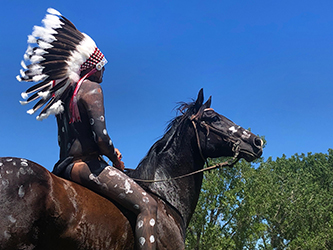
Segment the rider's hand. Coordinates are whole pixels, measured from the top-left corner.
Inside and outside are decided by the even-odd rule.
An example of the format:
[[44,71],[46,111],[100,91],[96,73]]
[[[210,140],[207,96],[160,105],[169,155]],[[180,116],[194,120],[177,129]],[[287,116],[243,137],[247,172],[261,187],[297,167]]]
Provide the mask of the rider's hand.
[[119,159],[119,160],[117,164],[113,164],[113,168],[114,167],[122,171],[124,171],[125,165],[124,167],[124,162]]
[[118,149],[116,148],[115,147],[115,151],[119,160],[123,159],[122,158],[122,155]]

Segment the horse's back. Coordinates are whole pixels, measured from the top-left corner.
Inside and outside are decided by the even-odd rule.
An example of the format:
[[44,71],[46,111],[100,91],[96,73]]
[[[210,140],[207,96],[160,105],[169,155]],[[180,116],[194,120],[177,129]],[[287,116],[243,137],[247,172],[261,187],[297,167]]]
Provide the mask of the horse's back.
[[133,245],[133,237],[131,227],[127,220],[113,204],[102,197],[79,185],[55,176],[38,164],[24,159],[6,157],[0,159],[0,212],[1,216],[0,225],[0,249],[10,250],[15,249],[85,249],[131,249]]

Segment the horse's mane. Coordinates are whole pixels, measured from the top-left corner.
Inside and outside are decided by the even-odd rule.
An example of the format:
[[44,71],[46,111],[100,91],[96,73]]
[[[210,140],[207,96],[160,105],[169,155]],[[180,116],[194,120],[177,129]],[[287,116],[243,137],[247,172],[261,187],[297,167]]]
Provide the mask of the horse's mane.
[[[159,154],[166,153],[172,144],[173,140],[178,137],[182,130],[182,129],[191,116],[197,112],[197,107],[194,105],[197,103],[193,102],[187,103],[182,102],[177,104],[176,110],[179,115],[170,121],[167,126],[164,134],[161,139],[155,142],[148,152],[146,156],[142,159],[138,166],[136,170],[128,173],[129,176],[144,179],[151,179],[154,172],[156,168],[159,164],[159,162],[157,162]],[[168,160],[172,161],[172,157],[168,157]],[[171,161],[170,163],[171,167],[173,164]]]

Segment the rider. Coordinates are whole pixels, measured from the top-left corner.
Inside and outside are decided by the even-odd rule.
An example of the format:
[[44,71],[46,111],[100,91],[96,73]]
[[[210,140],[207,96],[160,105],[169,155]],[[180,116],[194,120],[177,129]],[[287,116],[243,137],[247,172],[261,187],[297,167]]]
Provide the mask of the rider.
[[[51,114],[56,114],[58,129],[58,138],[60,149],[60,159],[54,168],[53,173],[64,178],[74,181],[120,204],[137,215],[137,221],[135,229],[136,243],[140,249],[156,249],[155,232],[155,227],[157,208],[156,201],[149,195],[134,181],[122,172],[125,164],[121,161],[121,154],[114,146],[108,134],[105,123],[103,96],[101,85],[105,65],[107,61],[94,42],[90,37],[76,29],[74,25],[57,11],[50,8],[47,15],[43,20],[45,27],[34,27],[33,34],[29,36],[28,43],[36,43],[37,47],[33,48],[29,45],[24,57],[32,63],[27,66],[22,60],[21,76],[16,77],[20,81],[32,81],[40,82],[30,88],[21,96],[28,99],[20,103],[25,104],[40,98],[39,102],[27,113],[31,114],[41,107],[46,104],[37,119],[41,120],[46,118]],[[102,157],[104,155],[112,161],[113,166],[109,166]]]

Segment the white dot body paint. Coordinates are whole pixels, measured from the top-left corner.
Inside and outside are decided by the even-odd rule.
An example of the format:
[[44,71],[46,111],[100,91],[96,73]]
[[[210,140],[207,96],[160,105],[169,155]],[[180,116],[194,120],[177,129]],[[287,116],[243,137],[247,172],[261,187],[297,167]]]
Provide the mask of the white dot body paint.
[[149,223],[150,223],[151,226],[154,226],[155,224],[155,220],[153,219],[151,219]]
[[126,194],[131,193],[133,193],[133,190],[131,190],[131,185],[129,181],[127,180],[125,180],[125,185],[124,183],[125,187],[125,192]]
[[139,243],[143,246],[144,245],[146,240],[145,239],[144,237],[140,237],[139,239]]
[[104,122],[104,116],[100,116],[100,121],[103,122]]
[[140,208],[138,204],[135,204],[134,207],[134,209],[139,210],[139,208]]
[[149,202],[149,198],[147,197],[143,197],[142,201],[143,199],[143,202],[148,203]]
[[229,128],[229,131],[233,132],[231,133],[235,133],[239,130],[234,127],[236,126],[233,126]]
[[150,237],[150,242],[153,243],[155,242],[155,238],[152,234]]
[[19,188],[18,192],[18,196],[21,198],[23,198],[25,194],[25,191],[23,186],[22,184]]
[[241,137],[244,139],[247,139],[251,136],[249,132],[250,131],[244,130]]
[[94,125],[95,122],[93,118],[90,119],[90,124],[91,126]]
[[106,135],[107,135],[107,130],[105,129],[103,129],[103,134]]
[[139,220],[141,221],[138,221],[137,226],[138,230],[139,229],[143,226],[143,220]]
[[17,220],[11,215],[9,215],[8,218],[11,223],[15,223]]
[[24,161],[21,161],[21,166],[25,166],[24,167],[28,166],[28,163]]

